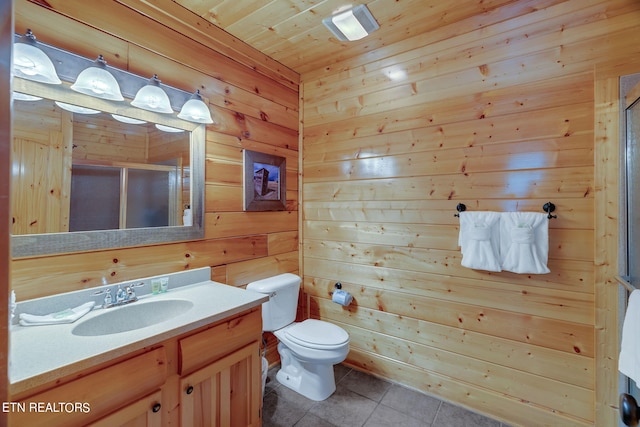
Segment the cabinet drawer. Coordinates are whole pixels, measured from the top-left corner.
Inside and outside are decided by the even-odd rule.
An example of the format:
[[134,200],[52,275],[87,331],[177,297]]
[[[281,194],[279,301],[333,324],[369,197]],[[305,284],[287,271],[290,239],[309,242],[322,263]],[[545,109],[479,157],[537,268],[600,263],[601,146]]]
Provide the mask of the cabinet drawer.
[[244,315],[229,320],[180,340],[179,345],[179,375],[190,373],[254,341],[260,341],[262,332],[262,325],[261,310],[257,309]]
[[83,426],[158,389],[167,379],[167,359],[164,346],[143,354],[102,369],[78,379],[19,401],[25,411],[13,411],[10,415],[10,425],[23,426],[62,426],[66,427]]

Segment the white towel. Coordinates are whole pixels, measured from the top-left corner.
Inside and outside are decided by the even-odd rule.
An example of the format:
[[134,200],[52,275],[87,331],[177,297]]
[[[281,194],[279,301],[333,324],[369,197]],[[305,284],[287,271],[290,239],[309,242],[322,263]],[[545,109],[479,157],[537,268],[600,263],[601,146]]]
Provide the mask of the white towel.
[[46,315],[35,315],[23,313],[20,314],[20,325],[25,326],[47,325],[67,323],[72,323],[74,322],[89,312],[93,307],[95,303],[92,301],[73,308],[67,309]]
[[459,245],[461,248],[462,258],[461,265],[468,268],[498,272],[501,271],[499,252],[499,224],[500,214],[495,212],[472,211],[474,212],[459,212],[460,220]]
[[640,290],[634,290],[629,297],[627,308],[622,329],[621,347],[618,364],[618,368],[621,373],[632,379],[640,387],[640,335],[638,332],[638,325],[640,325]]
[[16,295],[14,290],[12,290],[10,294],[9,303],[9,314],[10,312],[9,319],[9,325],[13,324],[12,323],[12,320],[15,314],[15,310],[17,307],[16,299]]
[[543,274],[551,272],[547,266],[548,258],[548,218],[546,213],[524,212],[506,212],[501,214],[500,223],[500,243],[501,265],[503,270],[524,274]]

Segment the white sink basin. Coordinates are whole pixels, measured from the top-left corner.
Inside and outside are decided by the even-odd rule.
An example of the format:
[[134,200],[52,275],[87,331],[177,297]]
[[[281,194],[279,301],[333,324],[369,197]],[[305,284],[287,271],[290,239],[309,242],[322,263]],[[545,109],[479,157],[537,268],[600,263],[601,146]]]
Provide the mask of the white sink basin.
[[82,321],[72,329],[72,334],[78,336],[98,336],[114,334],[135,330],[160,323],[189,311],[194,305],[191,301],[180,299],[162,299],[163,300],[140,301],[119,307],[105,309],[102,313]]

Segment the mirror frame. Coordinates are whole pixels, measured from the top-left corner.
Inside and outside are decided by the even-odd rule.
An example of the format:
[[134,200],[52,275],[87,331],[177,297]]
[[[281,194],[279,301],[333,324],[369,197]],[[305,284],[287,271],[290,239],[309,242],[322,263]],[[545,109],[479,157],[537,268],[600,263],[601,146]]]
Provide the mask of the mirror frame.
[[201,125],[191,131],[191,206],[193,221],[193,226],[177,226],[108,230],[22,235],[12,235],[11,240],[12,257],[26,257],[131,247],[200,239],[204,238],[204,191],[205,157],[204,153],[205,139],[205,126]]
[[[173,115],[153,113],[130,106],[128,102],[121,103],[96,98],[71,91],[68,87],[69,77],[58,68],[58,74],[63,81],[63,85],[48,85],[13,77],[13,91],[98,109],[106,113],[113,113],[165,125],[184,129],[190,132],[190,148],[191,210],[193,222],[191,226],[171,226],[39,234],[11,235],[11,252],[13,258],[42,256],[60,254],[144,246],[202,239],[204,235],[205,154],[206,136],[206,125],[183,121]],[[39,42],[38,46],[42,49],[59,64],[65,62],[75,68],[88,66],[92,61]],[[118,79],[125,97],[130,96],[149,80],[124,71],[109,67],[110,71],[118,77],[124,74],[128,77]],[[186,101],[190,97],[189,93],[163,84],[163,88],[171,100],[173,105]]]

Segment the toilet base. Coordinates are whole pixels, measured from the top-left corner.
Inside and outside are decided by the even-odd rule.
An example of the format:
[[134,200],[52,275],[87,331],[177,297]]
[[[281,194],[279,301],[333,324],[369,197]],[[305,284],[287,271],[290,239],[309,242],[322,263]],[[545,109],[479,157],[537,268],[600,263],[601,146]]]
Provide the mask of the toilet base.
[[279,343],[278,348],[281,360],[281,368],[277,373],[276,377],[279,383],[308,398],[315,401],[321,401],[326,399],[334,393],[336,389],[333,364],[311,363],[303,362],[291,356],[291,350]]

